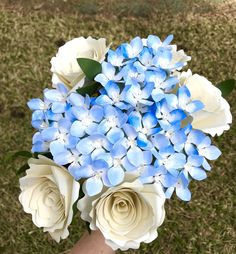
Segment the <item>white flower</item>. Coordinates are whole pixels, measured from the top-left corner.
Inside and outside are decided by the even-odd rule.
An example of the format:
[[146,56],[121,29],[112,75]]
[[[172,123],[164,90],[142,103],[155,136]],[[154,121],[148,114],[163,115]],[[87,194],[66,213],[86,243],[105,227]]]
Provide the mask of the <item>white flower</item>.
[[106,239],[106,243],[114,250],[118,249],[125,250],[131,248],[135,249],[139,248],[141,242],[149,243],[157,237],[157,229],[163,222],[165,215],[164,204],[165,200],[165,196],[161,186],[157,183],[144,185],[138,180],[126,175],[125,182],[116,187],[104,188],[101,194],[91,197],[86,194],[84,195],[86,196],[78,201],[78,208],[81,212],[81,218],[89,222],[92,230],[100,230]]
[[61,82],[65,84],[68,88],[74,90],[78,88],[83,86],[85,76],[83,72],[79,66],[76,59],[79,58],[87,58],[95,60],[99,62],[103,61],[108,50],[106,46],[106,41],[103,37],[97,40],[90,37],[87,38],[81,37],[69,41],[59,48],[58,53],[57,51],[56,57],[51,58],[51,72],[53,72],[52,82],[54,87],[56,84]]
[[183,73],[180,78],[180,83],[185,84],[189,90],[191,94],[191,98],[194,100],[200,100],[204,104],[204,108],[200,111],[193,114],[193,120],[192,124],[193,128],[202,130],[203,132],[208,133],[213,136],[217,135],[221,135],[224,131],[229,129],[232,122],[232,116],[230,111],[230,107],[228,103],[222,96],[220,90],[204,77],[197,74],[192,75],[190,71],[186,72],[188,73]]
[[28,163],[30,168],[26,172],[27,176],[20,178],[20,184],[21,192],[19,199],[26,213],[32,214],[32,220],[37,227],[44,227],[44,232],[48,231],[52,238],[58,242],[62,239],[67,238],[69,234],[68,227],[71,223],[73,215],[73,211],[72,207],[74,203],[78,198],[80,185],[73,178],[64,167],[59,166],[49,159],[43,156],[39,156],[39,159],[29,159]]
[[[184,51],[185,50],[178,50],[177,52],[177,45],[171,45],[172,57],[171,63],[170,64],[171,66],[175,64],[180,62],[183,63],[184,66],[188,64],[186,63],[191,60],[191,57],[186,55]],[[182,69],[182,67],[178,68],[177,67],[177,71],[179,69]]]

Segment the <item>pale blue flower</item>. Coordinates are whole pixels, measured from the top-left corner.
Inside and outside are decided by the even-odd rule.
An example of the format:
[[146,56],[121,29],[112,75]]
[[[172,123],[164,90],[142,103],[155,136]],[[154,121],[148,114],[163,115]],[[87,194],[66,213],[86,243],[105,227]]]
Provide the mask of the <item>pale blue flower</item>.
[[116,69],[111,63],[103,62],[102,65],[102,73],[98,74],[95,78],[94,80],[98,82],[103,86],[107,86],[105,85],[110,81],[118,81],[122,78],[122,74],[121,72],[116,74]]
[[98,124],[103,118],[103,108],[97,105],[95,105],[90,108],[92,109],[87,109],[83,107],[73,107],[72,110],[73,113],[77,119],[77,120],[72,123],[70,130],[70,134],[73,136],[78,137],[82,137],[86,134],[84,133],[91,134],[95,132],[96,132]]
[[68,89],[62,84],[58,84],[57,87],[57,89],[45,89],[44,91],[44,95],[46,100],[51,103],[51,109],[53,113],[63,113],[65,110],[67,104],[66,100],[67,100]]
[[191,99],[191,95],[187,87],[185,86],[183,86],[179,88],[177,93],[178,97],[178,101],[179,107],[180,108],[186,111],[190,114],[194,113],[203,109],[204,108],[204,104],[201,101],[197,100],[192,101]]
[[126,89],[122,89],[115,83],[116,82],[110,81],[106,84],[104,93],[102,94],[96,98],[95,103],[102,106],[109,105],[113,105],[121,109],[126,109],[130,108],[130,104],[129,106],[125,101],[124,103],[124,98],[126,91],[127,89],[128,91],[128,87],[124,88]]
[[121,66],[123,62],[124,58],[122,51],[122,50],[120,47],[114,51],[113,50],[109,50],[108,53],[107,57],[107,61],[113,65],[114,66]]
[[130,82],[126,84],[126,88],[127,86],[128,88],[124,96],[124,101],[128,103],[134,107],[138,106],[136,105],[139,104],[147,105],[149,106],[153,104],[154,103],[150,100],[149,99],[153,89],[153,84],[148,83],[142,88],[138,83],[130,81]]
[[189,181],[185,178],[183,174],[181,173],[177,178],[176,176],[176,181],[174,185],[170,187],[167,188],[165,193],[166,197],[167,198],[171,198],[172,195],[175,190],[176,194],[181,200],[186,201],[190,201],[191,199],[191,193],[188,187],[189,183]]
[[135,37],[135,38],[131,40],[130,44],[126,43],[121,45],[121,47],[124,57],[128,58],[132,58],[137,57],[140,52],[141,52],[143,48],[143,44],[141,38],[139,37]]

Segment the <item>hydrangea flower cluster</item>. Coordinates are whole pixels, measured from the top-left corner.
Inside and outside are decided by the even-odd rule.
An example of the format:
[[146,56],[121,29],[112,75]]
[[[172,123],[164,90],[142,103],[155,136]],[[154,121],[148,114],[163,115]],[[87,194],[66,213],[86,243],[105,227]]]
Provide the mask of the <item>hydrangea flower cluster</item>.
[[190,92],[185,84],[181,85],[176,71],[180,71],[187,63],[190,58],[170,44],[174,36],[169,36],[162,42],[157,36],[151,35],[146,39],[135,38],[129,43],[122,44],[115,50],[109,50],[106,60],[102,62],[102,72],[95,77],[96,81],[101,84],[100,94],[96,97],[83,96],[75,91],[71,92],[62,84],[58,84],[56,89],[44,89],[44,99],[33,99],[28,102],[29,109],[33,110],[32,119],[32,125],[37,131],[33,137],[33,143],[32,152],[50,152],[55,162],[60,165],[65,165],[72,176],[77,180],[84,179],[84,186],[89,196],[98,195],[102,190],[104,185],[108,187],[115,186],[122,182],[127,172],[137,174],[143,184],[158,182],[162,184],[167,198],[171,197],[174,191],[181,200],[188,201],[192,198],[189,186],[191,179],[202,180],[207,177],[206,171],[212,169],[207,161],[217,159],[220,154],[219,148],[211,144],[211,139],[200,130],[195,129],[191,126],[193,115],[204,108],[204,104],[200,101],[192,99]]

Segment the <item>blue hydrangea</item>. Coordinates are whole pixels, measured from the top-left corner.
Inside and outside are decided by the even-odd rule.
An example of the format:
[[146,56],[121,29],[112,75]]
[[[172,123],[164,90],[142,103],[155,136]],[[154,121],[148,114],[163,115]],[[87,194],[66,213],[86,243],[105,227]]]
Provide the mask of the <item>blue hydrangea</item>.
[[98,74],[94,79],[101,84],[100,95],[95,98],[81,95],[75,92],[69,93],[61,83],[56,89],[45,89],[44,94],[44,100],[36,99],[29,101],[28,105],[33,112],[32,117],[32,125],[37,131],[33,137],[32,152],[50,152],[55,162],[66,167],[73,177],[77,180],[84,179],[84,186],[88,195],[92,196],[100,193],[104,185],[108,187],[115,186],[121,183],[124,179],[126,172],[132,172],[138,176],[143,184],[149,184],[160,181],[168,199],[175,192],[180,199],[189,201],[191,197],[189,184],[192,179],[201,180],[207,178],[206,171],[211,170],[208,161],[217,159],[220,154],[219,149],[211,144],[211,139],[201,131],[193,129],[191,125],[192,114],[200,110],[204,107],[201,101],[192,100],[190,92],[185,85],[179,86],[179,80],[173,73],[186,65],[187,57],[176,57],[177,51],[171,43],[173,36],[169,36],[162,42],[157,36],[151,35],[147,39],[135,38],[129,43],[122,44],[115,50],[109,50],[106,59],[102,64],[102,73]]

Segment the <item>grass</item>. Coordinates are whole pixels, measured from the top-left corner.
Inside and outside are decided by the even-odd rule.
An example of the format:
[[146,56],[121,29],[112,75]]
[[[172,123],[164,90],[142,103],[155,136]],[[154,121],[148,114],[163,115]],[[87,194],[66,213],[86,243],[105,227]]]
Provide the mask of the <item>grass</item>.
[[[55,253],[65,253],[79,238],[85,229],[84,224],[78,218],[70,228],[70,237],[58,244],[52,241],[49,236],[33,225],[30,216],[24,213],[18,201],[19,189],[18,180],[15,174],[14,170],[22,164],[21,160],[10,164],[3,161],[4,156],[11,150],[30,150],[33,130],[30,126],[31,112],[26,108],[26,103],[30,98],[42,96],[42,88],[50,87],[50,59],[55,53],[62,40],[68,40],[74,37],[91,35],[95,37],[105,37],[109,42],[114,41],[114,46],[137,35],[144,37],[150,34],[158,34],[162,39],[171,32],[175,35],[175,43],[193,57],[189,66],[193,71],[203,75],[215,83],[228,78],[236,78],[235,67],[235,61],[236,43],[235,38],[236,22],[234,14],[235,4],[222,4],[222,1],[214,1],[210,4],[202,1],[175,1],[156,1],[131,1],[129,7],[125,1],[97,1],[95,6],[89,4],[88,9],[82,0],[77,7],[76,1],[63,1],[55,0],[56,6],[53,12],[53,1],[20,1],[15,5],[3,0],[0,9],[0,155],[1,162],[0,167],[0,253],[8,254]],[[235,206],[236,186],[235,182],[236,176],[235,143],[236,126],[234,124],[230,131],[218,138],[214,139],[216,144],[221,148],[223,154],[219,160],[213,164],[213,169],[207,180],[200,182],[192,182],[191,187],[193,197],[191,202],[185,203],[175,198],[166,203],[167,218],[159,231],[159,237],[152,244],[143,244],[139,251],[126,251],[125,253],[160,254],[192,253],[217,254],[236,254],[236,219]],[[228,100],[232,106],[232,112],[235,117],[235,91]]]

